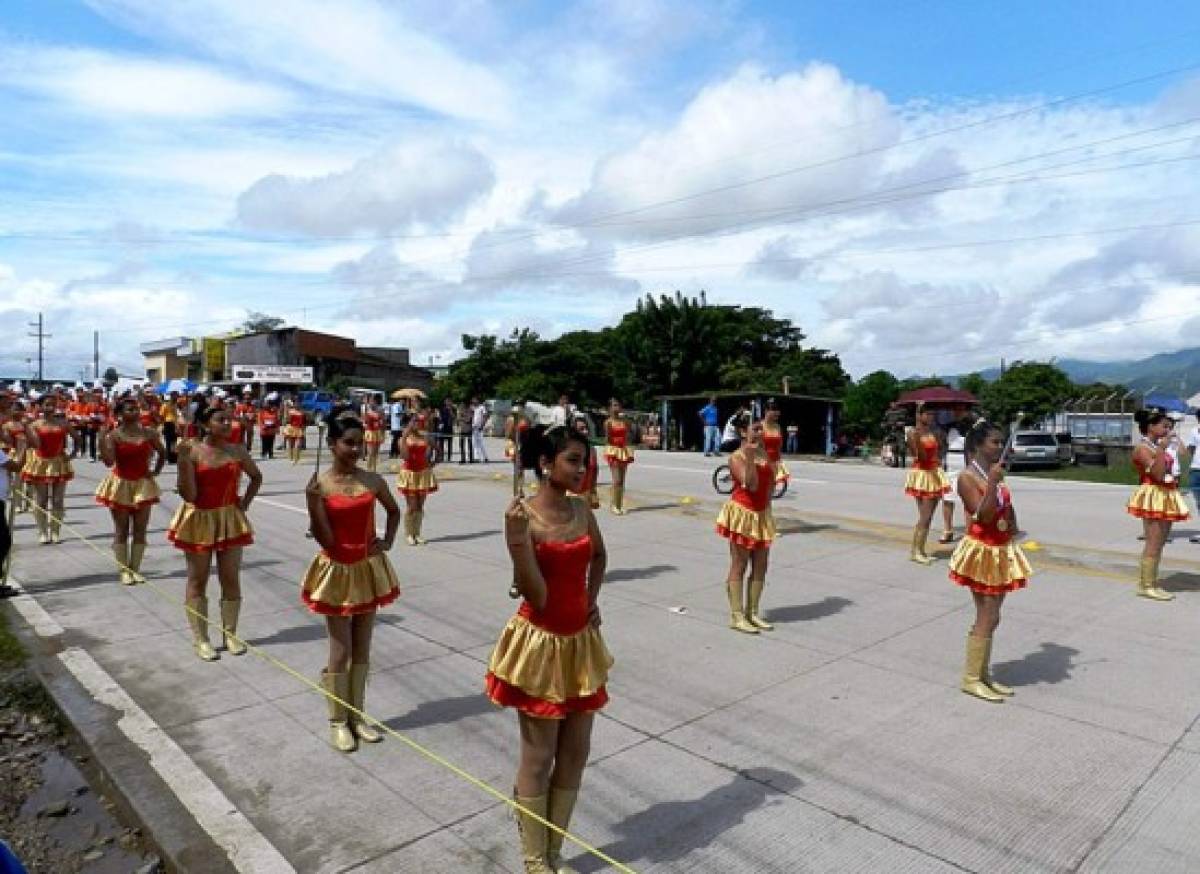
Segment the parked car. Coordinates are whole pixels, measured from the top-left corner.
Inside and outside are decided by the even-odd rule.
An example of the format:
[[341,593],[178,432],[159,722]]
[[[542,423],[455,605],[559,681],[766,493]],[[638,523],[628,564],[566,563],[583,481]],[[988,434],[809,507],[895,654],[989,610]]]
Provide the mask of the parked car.
[[1057,467],[1061,465],[1059,453],[1059,444],[1054,434],[1043,431],[1016,431],[1009,456],[1010,466],[1042,466]]
[[306,412],[323,417],[330,415],[337,400],[335,395],[329,392],[316,390],[299,392],[298,401],[300,408]]

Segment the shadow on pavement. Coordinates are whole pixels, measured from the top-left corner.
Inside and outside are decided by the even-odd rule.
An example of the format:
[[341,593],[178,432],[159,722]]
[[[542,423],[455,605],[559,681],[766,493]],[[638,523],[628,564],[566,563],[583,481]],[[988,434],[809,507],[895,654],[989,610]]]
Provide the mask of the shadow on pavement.
[[457,534],[444,535],[437,537],[429,538],[427,542],[431,544],[459,542],[483,538],[501,534],[501,529],[489,529],[487,530]]
[[1200,591],[1200,575],[1176,572],[1169,575],[1160,580],[1160,585],[1163,589],[1174,592],[1193,592]]
[[992,664],[991,672],[998,681],[1015,686],[1027,686],[1041,683],[1056,684],[1069,679],[1074,666],[1074,658],[1080,654],[1078,649],[1053,643],[1042,643],[1039,651],[1033,652],[1018,660]]
[[834,615],[856,603],[852,600],[836,596],[829,596],[817,602],[787,606],[768,610],[765,617],[768,621],[784,623],[812,621]]
[[779,534],[806,534],[815,533],[828,530],[837,530],[840,526],[831,523],[827,524],[808,523],[801,520],[787,520],[777,524],[777,529]]
[[678,501],[655,504],[649,504],[631,507],[627,510],[627,514],[631,515],[646,512],[650,512],[673,509],[677,509],[681,506]]
[[326,639],[327,631],[323,624],[308,623],[281,629],[269,635],[253,638],[247,638],[247,643],[257,646],[263,646],[269,644],[302,643]]
[[466,695],[438,700],[421,702],[415,709],[403,715],[386,720],[384,724],[397,731],[403,731],[437,725],[444,725],[474,716],[490,713],[498,709],[482,691]]
[[[669,801],[656,803],[616,824],[614,829],[622,838],[601,848],[605,853],[622,862],[659,863],[675,861],[718,840],[722,834],[738,825],[752,812],[770,802],[771,795],[790,793],[804,784],[794,775],[771,768],[741,770],[729,783],[714,788],[700,798],[686,801]],[[607,866],[597,857],[576,855],[569,864],[582,874],[604,870]]]
[[650,565],[640,568],[633,568],[619,569],[608,571],[605,576],[605,583],[647,579],[669,572],[678,570],[677,566],[669,564],[659,564],[657,565]]

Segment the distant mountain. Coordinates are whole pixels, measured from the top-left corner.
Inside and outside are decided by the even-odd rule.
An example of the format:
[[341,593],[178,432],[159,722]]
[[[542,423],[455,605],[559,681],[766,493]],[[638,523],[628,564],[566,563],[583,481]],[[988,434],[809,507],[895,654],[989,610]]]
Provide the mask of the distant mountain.
[[[1075,382],[1084,385],[1096,382],[1125,385],[1132,389],[1177,395],[1185,399],[1200,391],[1200,348],[1191,348],[1173,352],[1157,354],[1144,359],[1107,362],[1097,362],[1075,359],[1060,359],[1053,362]],[[999,376],[999,368],[990,368],[980,372],[985,379],[994,380]],[[962,374],[945,378],[955,385]]]

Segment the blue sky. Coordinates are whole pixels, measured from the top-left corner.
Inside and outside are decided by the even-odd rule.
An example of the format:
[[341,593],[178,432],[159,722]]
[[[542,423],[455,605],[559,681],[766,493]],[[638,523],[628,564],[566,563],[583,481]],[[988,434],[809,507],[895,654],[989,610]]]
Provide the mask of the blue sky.
[[[1200,322],[1200,238],[1194,226],[1200,132],[1200,6],[1168,3],[696,2],[673,0],[553,2],[236,0],[8,0],[0,12],[0,304],[15,322],[47,313],[50,370],[66,378],[90,360],[92,330],[101,330],[104,362],[136,372],[139,341],[230,328],[251,308],[376,344],[408,345],[420,361],[458,356],[458,335],[530,325],[545,334],[612,323],[643,293],[706,290],[711,301],[764,305],[797,321],[813,342],[837,350],[852,371],[957,372],[1019,357],[1125,358],[1193,344]],[[0,352],[0,375],[20,374],[31,351],[20,344]]]

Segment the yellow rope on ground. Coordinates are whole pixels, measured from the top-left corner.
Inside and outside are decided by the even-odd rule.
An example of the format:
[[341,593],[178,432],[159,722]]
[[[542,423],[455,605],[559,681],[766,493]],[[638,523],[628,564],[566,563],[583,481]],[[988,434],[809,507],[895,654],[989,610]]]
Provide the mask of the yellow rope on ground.
[[[638,874],[633,869],[618,861],[571,833],[521,805],[516,800],[438,754],[328,691],[302,673],[281,660],[233,634],[228,635],[261,659],[292,677],[313,691],[345,708],[362,720],[396,739],[429,760],[443,767],[516,811],[537,821],[624,874]],[[178,606],[176,597],[104,551],[63,520],[37,504],[36,500],[30,500],[30,505],[34,512],[44,514],[48,521],[57,521],[60,527],[120,570],[135,573],[140,583],[166,600]],[[184,604],[187,613],[199,617],[208,625],[225,634],[222,626]],[[14,485],[13,489],[28,499],[28,495],[22,487]]]

